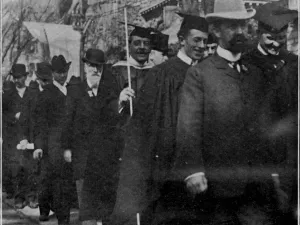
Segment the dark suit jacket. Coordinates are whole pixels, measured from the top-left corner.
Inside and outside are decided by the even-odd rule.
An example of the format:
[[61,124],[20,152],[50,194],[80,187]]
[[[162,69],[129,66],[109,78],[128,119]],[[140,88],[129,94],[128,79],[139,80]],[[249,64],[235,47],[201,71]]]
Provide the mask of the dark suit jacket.
[[[55,157],[59,157],[57,152],[47,152],[50,146],[58,145],[56,148],[58,152],[60,137],[63,125],[65,113],[66,96],[52,83],[43,87],[43,91],[38,96],[36,105],[34,113],[34,120],[35,118],[34,127],[34,143],[36,149],[42,149],[46,155],[48,153]],[[61,152],[60,158],[62,158],[62,154]]]
[[71,149],[73,154],[74,175],[76,179],[83,178],[88,152],[95,147],[95,141],[99,141],[99,137],[103,135],[115,134],[118,130],[116,127],[119,117],[118,112],[118,94],[116,82],[110,71],[105,67],[98,89],[97,96],[93,95],[88,85],[86,80],[81,81],[80,78],[72,77],[67,87],[67,101],[64,131],[62,137],[62,145],[63,149]]
[[[18,142],[26,138],[30,143],[32,140],[32,115],[35,104],[37,92],[27,86],[26,90],[25,90],[23,98],[20,97],[14,84],[11,89],[4,92],[3,97],[3,105],[2,103],[3,109],[3,129],[6,134],[4,136],[8,135],[10,140],[11,138]],[[21,112],[19,120],[14,119],[17,112]]]
[[177,145],[179,152],[176,160],[175,171],[176,175],[179,175],[179,179],[183,180],[190,175],[199,172],[205,172],[210,188],[215,196],[234,196],[241,195],[247,182],[255,177],[271,178],[271,173],[276,171],[273,166],[276,162],[273,161],[272,154],[267,147],[267,144],[263,137],[264,129],[261,125],[265,112],[261,111],[261,104],[265,94],[261,83],[261,75],[258,69],[250,65],[244,64],[241,74],[230,67],[224,59],[215,54],[188,70],[185,82],[182,89],[182,95],[178,117],[177,138]]

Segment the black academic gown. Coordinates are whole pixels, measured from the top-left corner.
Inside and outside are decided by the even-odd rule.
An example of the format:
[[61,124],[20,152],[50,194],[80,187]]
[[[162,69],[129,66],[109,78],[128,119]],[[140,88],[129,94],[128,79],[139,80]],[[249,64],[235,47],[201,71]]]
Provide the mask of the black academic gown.
[[156,207],[156,203],[163,189],[167,189],[162,187],[172,166],[175,152],[175,142],[178,107],[178,101],[181,87],[184,81],[186,72],[190,66],[177,57],[173,57],[168,61],[153,68],[147,73],[137,102],[134,109],[134,113],[126,129],[130,134],[127,133],[125,140],[126,145],[124,150],[122,159],[120,180],[117,197],[117,200],[111,224],[135,224],[136,220],[136,214],[140,213],[142,223],[149,223],[153,216],[151,207]]

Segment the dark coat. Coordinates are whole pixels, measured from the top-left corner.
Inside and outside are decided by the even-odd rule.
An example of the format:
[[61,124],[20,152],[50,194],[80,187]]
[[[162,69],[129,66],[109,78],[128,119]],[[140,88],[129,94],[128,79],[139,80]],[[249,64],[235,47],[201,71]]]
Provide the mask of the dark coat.
[[[5,91],[3,95],[3,126],[4,150],[9,151],[13,154],[16,150],[16,146],[21,140],[26,139],[30,142],[34,141],[33,140],[33,126],[32,128],[33,120],[33,112],[35,105],[37,93],[32,89],[28,87],[25,90],[23,98],[20,97],[15,86],[14,86],[9,90]],[[21,112],[19,120],[16,119],[15,116],[17,112]],[[9,150],[5,148],[9,146]]]
[[35,149],[42,149],[45,156],[47,155],[52,163],[59,164],[63,159],[63,152],[61,148],[61,137],[64,120],[66,106],[66,96],[52,83],[44,85],[43,90],[38,96],[34,114],[35,121],[34,122],[34,139]]
[[86,81],[81,82],[75,78],[71,79],[68,88],[66,127],[63,138],[63,143],[64,149],[70,148],[74,151],[73,160],[75,172],[75,178],[84,178],[83,192],[87,194],[83,197],[82,202],[83,206],[80,215],[80,220],[88,220],[97,218],[105,219],[112,211],[115,201],[115,194],[118,183],[119,175],[119,168],[121,153],[123,146],[123,139],[118,125],[119,121],[118,104],[119,90],[115,78],[107,67],[104,68],[98,89],[97,96],[91,98],[88,92],[90,91]]
[[262,125],[266,113],[262,108],[265,94],[262,83],[261,74],[259,70],[249,64],[245,63],[240,74],[230,67],[224,59],[215,54],[188,70],[185,82],[182,89],[182,96],[178,118],[177,135],[177,146],[179,153],[176,160],[174,173],[182,180],[197,172],[205,172],[209,185],[209,189],[215,197],[232,197],[242,195],[249,180],[257,179],[261,181],[266,179],[271,180],[271,173],[279,173],[277,166],[284,156],[279,156],[268,147],[268,142],[264,139],[265,131]]
[[72,149],[72,157],[75,179],[79,179],[84,177],[86,161],[87,159],[88,153],[92,148],[94,150],[97,139],[103,135],[105,135],[105,130],[110,135],[119,130],[115,126],[118,118],[117,111],[117,99],[116,84],[110,72],[110,71],[105,70],[99,86],[97,96],[90,96],[91,91],[86,80],[82,81],[78,78],[72,77],[67,87],[67,100],[65,124],[62,140],[63,149]]

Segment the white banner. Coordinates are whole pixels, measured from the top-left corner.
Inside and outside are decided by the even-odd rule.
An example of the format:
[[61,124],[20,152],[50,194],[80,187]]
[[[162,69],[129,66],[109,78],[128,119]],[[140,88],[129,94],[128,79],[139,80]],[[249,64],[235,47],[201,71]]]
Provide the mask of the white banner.
[[55,55],[63,55],[66,59],[67,62],[71,61],[69,73],[69,77],[74,75],[75,76],[80,76],[80,46],[81,36],[80,32],[73,30],[73,27],[68,25],[53,24],[47,23],[28,22],[24,22],[24,24],[31,34],[41,42],[49,45],[50,55],[51,59]]

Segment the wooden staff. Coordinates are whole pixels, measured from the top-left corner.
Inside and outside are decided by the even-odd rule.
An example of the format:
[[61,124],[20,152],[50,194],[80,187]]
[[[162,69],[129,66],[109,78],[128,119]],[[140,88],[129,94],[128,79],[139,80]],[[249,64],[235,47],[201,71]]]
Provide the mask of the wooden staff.
[[[127,64],[128,79],[128,83],[130,90],[131,88],[131,77],[129,61],[129,45],[128,34],[127,17],[127,10],[125,5],[124,10],[125,24],[125,28],[126,44],[126,48]],[[130,97],[130,113],[131,117],[133,113],[133,106],[132,97]]]
[[140,225],[140,216],[138,212],[137,215],[137,225]]

